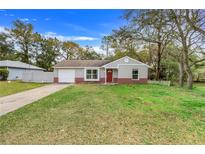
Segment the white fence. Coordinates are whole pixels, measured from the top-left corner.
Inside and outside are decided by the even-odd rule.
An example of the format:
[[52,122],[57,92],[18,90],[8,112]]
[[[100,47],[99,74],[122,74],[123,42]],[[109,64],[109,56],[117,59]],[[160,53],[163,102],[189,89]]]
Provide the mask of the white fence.
[[54,74],[53,72],[26,72],[24,73],[23,73],[22,77],[22,81],[27,82],[32,82],[47,83],[51,83],[53,82]]

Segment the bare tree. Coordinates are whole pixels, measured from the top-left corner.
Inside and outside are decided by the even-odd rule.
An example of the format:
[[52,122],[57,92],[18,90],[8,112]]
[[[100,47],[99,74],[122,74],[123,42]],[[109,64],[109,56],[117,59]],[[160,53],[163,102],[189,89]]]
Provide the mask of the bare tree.
[[142,40],[149,43],[156,44],[157,48],[157,55],[156,76],[156,80],[160,80],[160,74],[161,62],[162,56],[167,46],[170,42],[170,32],[172,28],[172,25],[169,25],[167,21],[167,15],[165,10],[145,10],[140,12],[136,10],[129,10],[125,16],[130,22],[131,20],[131,26],[134,30],[134,32],[136,39],[141,40]]
[[202,42],[203,39],[199,33],[190,26],[187,22],[185,17],[186,11],[187,10],[169,10],[169,12],[170,22],[174,23],[176,27],[172,32],[173,32],[173,38],[181,44],[178,45],[182,47],[182,53],[184,66],[187,76],[187,80],[188,88],[191,89],[192,89],[193,85],[193,75],[191,67],[196,64],[200,62],[205,60],[204,58],[201,58],[201,56],[198,56],[198,59],[193,61],[190,61],[192,56],[194,55],[197,56],[197,54],[198,54],[196,49],[199,48],[200,44],[204,44]]
[[188,10],[187,8],[185,16],[187,22],[194,30],[199,32],[200,33],[205,37],[205,31],[204,27],[205,23],[205,10]]

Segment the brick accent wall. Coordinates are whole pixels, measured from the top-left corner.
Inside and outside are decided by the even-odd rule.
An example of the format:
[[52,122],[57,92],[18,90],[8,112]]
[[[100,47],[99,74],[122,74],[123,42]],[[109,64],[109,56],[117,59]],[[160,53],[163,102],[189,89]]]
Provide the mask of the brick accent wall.
[[58,77],[54,77],[54,78],[53,82],[56,83],[58,83],[59,82]]
[[116,83],[118,83],[118,78],[113,78],[113,82]]
[[105,78],[100,78],[100,82],[99,80],[100,83],[105,83]]
[[80,84],[78,83],[83,83],[84,82],[84,78],[75,78],[75,83]]
[[[113,78],[113,81],[114,83],[125,84],[141,83],[147,83],[148,80],[145,78],[140,78],[139,80],[135,80],[127,78]],[[105,78],[100,78],[100,80],[98,81],[84,81],[84,78],[75,78],[75,83],[79,84],[82,83],[103,83],[105,82]],[[58,77],[54,77],[54,83],[58,83],[59,82]]]
[[104,83],[105,82],[105,78],[100,78],[100,80],[98,81],[84,81],[84,78],[75,78],[75,83],[79,84],[82,83]]
[[128,78],[118,78],[118,83],[122,83],[120,84],[126,83],[130,84],[135,83],[147,83],[148,79],[144,78],[140,78],[139,80],[135,80]]

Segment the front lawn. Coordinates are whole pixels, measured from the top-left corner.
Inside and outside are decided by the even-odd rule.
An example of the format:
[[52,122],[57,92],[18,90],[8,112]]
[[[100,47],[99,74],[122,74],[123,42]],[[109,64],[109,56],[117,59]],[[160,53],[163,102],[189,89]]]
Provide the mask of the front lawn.
[[64,89],[37,102],[26,106],[16,111],[0,117],[0,144],[205,144],[205,90],[203,86],[195,87],[193,91],[188,90],[175,87],[169,87],[157,85],[141,85],[115,85],[111,86],[99,85],[77,85]]
[[0,81],[0,97],[16,93],[27,90],[39,87],[44,85],[45,84],[37,83],[26,83],[18,81],[11,81],[10,83],[6,81]]

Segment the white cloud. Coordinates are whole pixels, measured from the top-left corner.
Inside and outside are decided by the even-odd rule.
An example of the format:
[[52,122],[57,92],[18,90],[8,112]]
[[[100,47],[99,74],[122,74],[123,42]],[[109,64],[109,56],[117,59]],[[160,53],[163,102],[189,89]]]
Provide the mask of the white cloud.
[[19,20],[25,21],[23,22],[28,22],[30,20],[27,18],[22,18]]
[[32,21],[37,21],[37,19],[33,18]]
[[[106,51],[101,49],[101,47],[99,46],[93,46],[93,48],[97,53],[106,55]],[[112,48],[110,48],[109,51],[109,55],[111,55],[113,53],[114,49]]]
[[6,30],[6,27],[2,26],[0,26],[0,33],[3,33],[8,34],[10,32]]
[[0,26],[0,33],[6,33],[7,32],[5,28],[6,27]]
[[58,35],[57,33],[51,32],[46,32],[44,36],[48,38],[48,37],[55,38],[55,37],[60,40],[63,41],[93,41],[98,39],[98,38],[83,36],[68,36]]
[[52,20],[50,18],[46,18],[43,20],[47,21]]
[[97,53],[101,54],[105,54],[105,51],[100,48],[100,46],[93,46],[93,48]]
[[100,33],[100,36],[105,37],[103,36],[108,36],[110,34],[106,33]]
[[8,14],[6,13],[2,15],[7,16],[13,17],[15,15],[13,14]]

